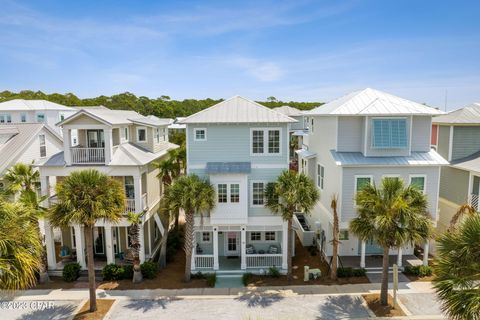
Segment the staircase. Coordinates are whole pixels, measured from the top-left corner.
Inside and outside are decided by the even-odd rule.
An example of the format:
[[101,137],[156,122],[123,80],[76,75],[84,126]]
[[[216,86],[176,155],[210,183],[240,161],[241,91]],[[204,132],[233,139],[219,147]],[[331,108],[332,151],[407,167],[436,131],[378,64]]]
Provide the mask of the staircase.
[[236,270],[232,270],[230,271],[225,271],[221,272],[217,271],[217,280],[215,286],[215,288],[240,288],[244,287],[242,280],[242,276],[246,272],[242,270],[238,271]]

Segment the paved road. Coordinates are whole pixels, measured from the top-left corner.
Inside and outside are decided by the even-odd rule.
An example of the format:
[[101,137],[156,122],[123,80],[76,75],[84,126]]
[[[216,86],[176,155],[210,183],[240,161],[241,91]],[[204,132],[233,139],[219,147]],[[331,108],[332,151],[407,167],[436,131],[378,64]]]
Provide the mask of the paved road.
[[0,319],[5,320],[13,319],[20,320],[43,320],[47,319],[56,320],[64,320],[72,317],[77,307],[81,304],[82,300],[33,300],[27,301],[0,301]]

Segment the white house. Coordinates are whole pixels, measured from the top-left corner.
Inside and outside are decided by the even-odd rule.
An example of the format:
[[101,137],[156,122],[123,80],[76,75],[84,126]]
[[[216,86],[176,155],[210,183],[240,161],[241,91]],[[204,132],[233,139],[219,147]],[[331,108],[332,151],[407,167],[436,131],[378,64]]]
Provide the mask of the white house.
[[[140,242],[141,246],[140,255],[140,262],[148,260],[158,253],[163,228],[157,213],[163,191],[158,176],[159,171],[153,163],[168,156],[168,151],[178,147],[168,141],[168,127],[170,120],[143,116],[133,111],[111,110],[104,107],[90,107],[82,110],[58,123],[65,137],[62,151],[50,157],[39,165],[42,195],[49,195],[49,204],[57,201],[54,191],[54,184],[60,181],[74,171],[92,168],[111,176],[122,183],[126,194],[125,214],[129,212],[141,213]],[[106,263],[118,262],[129,257],[131,244],[128,229],[130,225],[125,215],[120,222],[113,224],[103,221],[97,221],[94,230],[96,268],[100,268]],[[71,226],[55,231],[61,234],[59,241],[61,246],[67,247],[73,256],[85,268],[85,237],[82,225],[72,224]],[[49,271],[62,269],[63,265],[53,236],[54,232],[49,222],[45,220],[45,233]],[[72,145],[70,137],[73,130],[78,130],[78,145]]]
[[[340,235],[341,243],[339,249],[340,256],[360,256],[360,266],[365,267],[365,255],[382,254],[381,248],[372,242],[363,242],[348,231],[350,220],[356,216],[355,194],[367,184],[379,184],[382,178],[387,177],[402,179],[408,184],[414,184],[428,196],[429,209],[434,224],[438,218],[439,183],[441,166],[449,163],[430,147],[432,116],[443,113],[436,109],[383,92],[369,88],[361,91],[354,92],[307,112],[309,119],[309,133],[305,148],[297,151],[300,165],[299,170],[309,175],[315,182],[321,193],[321,199],[311,216],[307,216],[307,225],[317,232],[318,244],[327,256],[331,256],[332,224],[333,218],[330,204],[332,195],[338,195],[338,210],[341,230]],[[413,246],[409,245],[399,251],[393,250],[390,254],[398,255],[398,261],[401,265],[402,254],[413,254]],[[425,249],[428,256],[428,245]]]

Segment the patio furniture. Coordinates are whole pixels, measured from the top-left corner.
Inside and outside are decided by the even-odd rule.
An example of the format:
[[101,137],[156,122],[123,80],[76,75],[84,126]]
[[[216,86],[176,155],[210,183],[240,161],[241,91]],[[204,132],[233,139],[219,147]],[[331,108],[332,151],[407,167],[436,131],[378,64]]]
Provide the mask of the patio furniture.
[[196,253],[198,254],[202,254],[203,252],[203,250],[197,242],[196,247]]
[[62,246],[60,250],[60,254],[59,255],[62,261],[63,262],[67,262],[71,261],[72,257],[70,248],[67,246]]
[[255,254],[256,252],[255,247],[253,245],[249,244],[247,245],[246,246],[246,254]]
[[270,254],[278,254],[279,250],[277,246],[275,245],[270,245],[268,252]]

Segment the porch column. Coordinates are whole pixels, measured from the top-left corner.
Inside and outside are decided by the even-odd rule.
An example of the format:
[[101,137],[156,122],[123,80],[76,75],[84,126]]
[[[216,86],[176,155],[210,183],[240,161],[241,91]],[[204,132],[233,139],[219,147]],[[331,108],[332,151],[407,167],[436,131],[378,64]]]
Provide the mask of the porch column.
[[397,262],[397,266],[400,267],[402,267],[402,248],[398,248]]
[[87,269],[85,257],[85,242],[84,227],[80,225],[76,224],[74,226],[76,241],[76,247],[77,261],[81,266],[83,270]]
[[145,245],[144,232],[144,228],[145,224],[143,223],[140,224],[139,237],[140,248],[139,255],[140,263],[141,263],[145,262]]
[[148,221],[147,219],[147,232],[148,236],[149,250],[149,258],[151,258],[152,250],[151,232],[151,217]]
[[57,267],[56,262],[56,256],[54,239],[52,226],[51,226],[49,221],[45,219],[44,225],[45,227],[45,242],[47,255],[47,259],[48,269],[51,270],[56,270]]
[[366,264],[365,263],[365,255],[366,247],[366,243],[367,242],[363,241],[361,243],[361,253],[360,266],[361,268],[365,268]]
[[115,263],[114,249],[113,244],[112,230],[112,226],[110,225],[106,225],[104,226],[105,234],[105,244],[106,252],[107,264],[110,264]]
[[66,163],[67,166],[71,166],[72,162],[71,155],[71,149],[70,151],[71,145],[71,130],[67,128],[64,127],[63,130],[63,139],[64,149],[63,147],[64,153],[64,159]]
[[218,242],[218,227],[214,227],[213,230],[213,257],[214,261],[213,264],[213,268],[214,270],[218,270],[219,268],[219,258],[218,253],[219,255]]
[[241,269],[245,269],[247,268],[246,257],[246,226],[242,226],[241,231]]
[[196,268],[196,257],[197,253],[196,244],[197,231],[194,229],[193,233],[192,246],[191,264],[191,270],[195,270]]
[[288,241],[288,224],[287,222],[283,222],[282,229],[282,269],[286,270],[287,268],[288,270],[288,246],[290,245]]
[[428,266],[429,249],[429,241],[427,240],[424,245],[424,251],[423,260],[423,264],[424,266]]
[[113,155],[113,148],[112,129],[110,128],[106,129],[104,129],[105,149],[105,163],[108,164],[110,163]]
[[41,195],[43,196],[47,196],[47,198],[41,202],[41,205],[44,207],[49,207],[48,198],[50,196],[49,191],[49,177],[47,176],[41,175],[40,177],[41,191]]
[[134,197],[135,205],[135,213],[140,213],[143,211],[142,202],[142,187],[141,174],[139,175],[135,175],[133,176],[134,182],[134,191],[135,199]]

